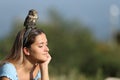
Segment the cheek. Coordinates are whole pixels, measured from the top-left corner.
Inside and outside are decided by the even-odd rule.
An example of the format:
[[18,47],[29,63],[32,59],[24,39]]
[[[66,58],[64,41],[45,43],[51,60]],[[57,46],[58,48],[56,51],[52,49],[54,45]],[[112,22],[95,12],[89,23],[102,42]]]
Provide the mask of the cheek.
[[41,62],[43,62],[47,60],[47,55],[43,54],[44,53],[40,53],[36,55],[35,57],[38,61],[39,62],[43,61]]
[[36,54],[41,54],[42,53],[42,49],[37,47],[35,47],[30,50],[31,54],[38,55]]
[[32,49],[30,52],[30,56],[39,62],[43,62],[47,60],[47,55],[45,55],[44,50],[43,48],[34,48],[36,49]]
[[31,51],[31,55],[33,56],[40,57],[42,55],[42,51],[40,50],[36,50],[38,51]]
[[44,59],[48,57],[44,54],[42,48],[41,50],[39,49],[40,50],[31,51],[30,55],[37,59]]

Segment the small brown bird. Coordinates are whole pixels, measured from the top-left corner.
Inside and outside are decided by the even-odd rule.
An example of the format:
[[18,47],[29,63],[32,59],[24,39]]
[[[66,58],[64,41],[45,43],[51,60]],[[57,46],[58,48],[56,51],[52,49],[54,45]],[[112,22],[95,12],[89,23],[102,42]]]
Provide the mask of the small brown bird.
[[29,11],[27,17],[25,19],[24,23],[24,27],[27,29],[30,27],[34,28],[36,25],[36,23],[38,19],[38,14],[36,10],[32,9],[30,10]]

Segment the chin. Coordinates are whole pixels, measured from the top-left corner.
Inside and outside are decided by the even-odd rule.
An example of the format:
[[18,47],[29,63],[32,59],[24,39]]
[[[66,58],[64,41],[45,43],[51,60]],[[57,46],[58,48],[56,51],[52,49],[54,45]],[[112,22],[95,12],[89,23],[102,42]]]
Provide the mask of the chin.
[[39,60],[38,59],[38,63],[43,63],[48,60],[47,59],[47,58]]

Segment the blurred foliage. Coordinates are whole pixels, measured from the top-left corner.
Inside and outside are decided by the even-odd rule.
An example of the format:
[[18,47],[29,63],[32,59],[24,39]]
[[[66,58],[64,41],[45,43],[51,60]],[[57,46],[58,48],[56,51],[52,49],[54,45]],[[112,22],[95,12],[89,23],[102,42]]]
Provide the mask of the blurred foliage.
[[[62,75],[66,75],[70,77],[72,77],[71,73],[76,76],[79,76],[80,80],[99,80],[103,80],[103,77],[112,76],[116,77],[120,77],[120,61],[119,56],[120,58],[120,53],[119,46],[112,47],[106,43],[97,41],[94,37],[90,29],[83,24],[78,21],[73,19],[69,20],[64,19],[64,16],[61,15],[57,12],[53,10],[51,10],[49,11],[50,21],[46,23],[38,22],[37,26],[45,31],[46,34],[48,39],[50,51],[51,57],[52,55],[52,60],[50,64],[50,72],[51,76],[57,75],[55,76]],[[22,28],[23,28],[22,21],[16,21],[13,25],[12,30],[9,35],[0,40],[0,56],[1,60],[6,54],[9,54],[11,48],[15,37],[18,31]],[[84,79],[87,78],[88,78],[89,76],[89,79]],[[73,80],[73,79],[69,79],[69,80]],[[92,78],[93,76],[94,78],[94,79]],[[74,80],[78,80],[76,79],[74,79]]]

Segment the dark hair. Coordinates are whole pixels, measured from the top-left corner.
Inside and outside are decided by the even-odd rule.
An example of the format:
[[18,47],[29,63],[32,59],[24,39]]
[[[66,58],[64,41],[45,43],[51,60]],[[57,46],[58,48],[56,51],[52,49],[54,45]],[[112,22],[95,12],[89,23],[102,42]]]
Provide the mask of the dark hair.
[[[13,46],[12,46],[10,55],[8,55],[5,59],[5,61],[16,61],[14,62],[19,61],[20,61],[22,57],[22,61],[24,57],[23,52],[23,47],[27,47],[28,49],[30,47],[32,43],[34,43],[36,36],[40,35],[40,34],[44,33],[44,31],[40,29],[35,28],[33,29],[32,29],[27,37],[28,38],[26,43],[24,44],[23,42],[24,34],[26,31],[26,29],[21,29],[23,30],[19,31],[14,42]],[[23,45],[24,45],[25,46],[23,46]]]
[[24,40],[23,43],[23,47],[25,47],[29,48],[30,47],[33,42],[34,44],[35,38],[36,36],[42,33],[44,33],[43,30],[39,29],[33,28],[29,33],[27,37],[26,36],[27,40],[24,44]]

